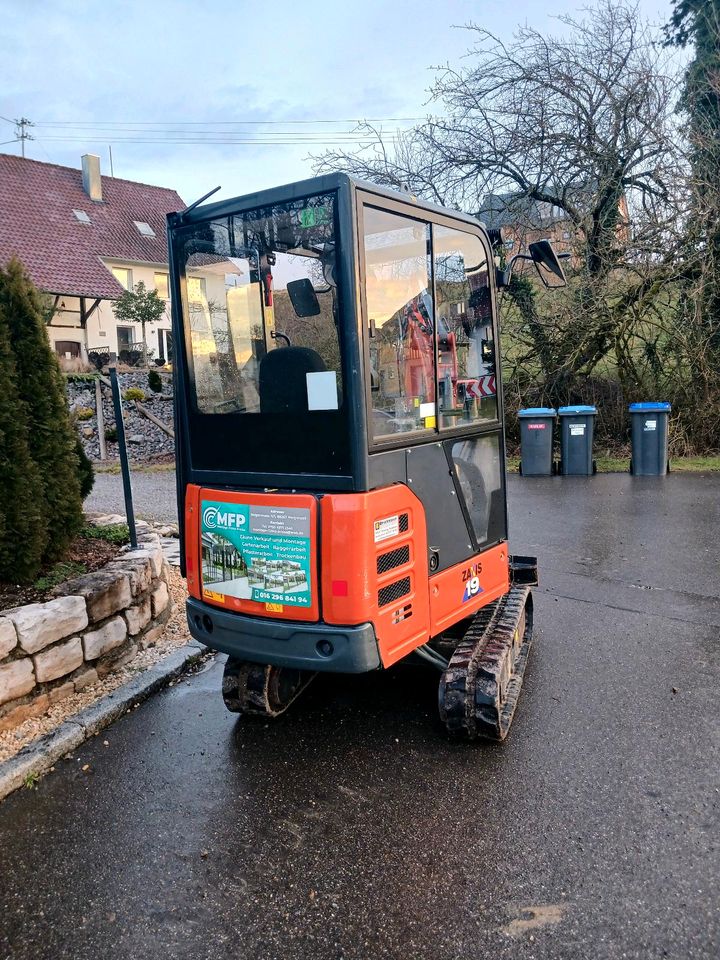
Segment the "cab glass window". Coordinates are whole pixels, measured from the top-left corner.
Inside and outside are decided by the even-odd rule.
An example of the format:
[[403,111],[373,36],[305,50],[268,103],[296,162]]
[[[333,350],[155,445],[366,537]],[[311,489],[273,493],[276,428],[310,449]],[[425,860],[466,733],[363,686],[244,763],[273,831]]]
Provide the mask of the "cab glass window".
[[369,342],[372,416],[371,427],[374,439],[386,438],[395,434],[435,428],[434,318],[431,275],[429,226],[425,223],[371,207],[365,207],[363,212],[367,310]]
[[503,494],[503,468],[499,433],[492,433],[484,436],[466,438],[452,443],[451,458],[462,496],[468,512],[479,548],[506,539],[505,501]]
[[436,308],[438,343],[439,427],[454,427],[473,422],[496,420],[498,416],[492,305],[487,254],[481,240],[476,236],[456,229],[435,225],[433,229],[433,241],[436,295]]
[[338,338],[339,309],[335,279],[335,256],[334,197],[330,195],[292,201],[200,224],[186,235],[184,246],[185,288],[185,317],[191,357],[191,385],[197,411],[206,414],[311,414],[315,411],[338,411],[341,401],[340,352]]

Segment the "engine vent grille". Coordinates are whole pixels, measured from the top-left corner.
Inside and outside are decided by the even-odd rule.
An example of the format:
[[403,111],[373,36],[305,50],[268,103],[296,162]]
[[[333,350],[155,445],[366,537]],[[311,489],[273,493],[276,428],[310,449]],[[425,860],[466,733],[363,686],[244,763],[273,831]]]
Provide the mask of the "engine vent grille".
[[407,532],[409,528],[409,515],[406,513],[404,513],[399,516],[399,532]]
[[378,574],[382,574],[399,566],[408,563],[410,558],[410,552],[409,545],[404,545],[384,554],[378,556],[376,562]]
[[410,593],[411,583],[410,577],[406,577],[382,588],[378,592],[378,606],[382,607],[393,602]]

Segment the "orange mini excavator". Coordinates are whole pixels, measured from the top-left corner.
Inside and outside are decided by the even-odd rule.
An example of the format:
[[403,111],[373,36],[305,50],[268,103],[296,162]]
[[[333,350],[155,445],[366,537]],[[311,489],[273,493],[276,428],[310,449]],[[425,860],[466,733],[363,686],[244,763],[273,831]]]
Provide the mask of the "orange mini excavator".
[[[495,290],[509,281],[510,271],[497,268],[490,234],[478,220],[336,173],[241,198],[193,206],[168,218],[173,313],[178,496],[189,629],[194,637],[227,655],[222,694],[229,710],[268,717],[283,712],[318,671],[355,673],[387,668],[406,657],[422,658],[440,671],[439,710],[448,730],[461,736],[504,739],[512,720],[532,638],[532,584],[536,582],[536,561],[508,555],[502,403]],[[523,257],[533,260],[544,282],[564,283],[563,270],[548,241],[537,241]]]

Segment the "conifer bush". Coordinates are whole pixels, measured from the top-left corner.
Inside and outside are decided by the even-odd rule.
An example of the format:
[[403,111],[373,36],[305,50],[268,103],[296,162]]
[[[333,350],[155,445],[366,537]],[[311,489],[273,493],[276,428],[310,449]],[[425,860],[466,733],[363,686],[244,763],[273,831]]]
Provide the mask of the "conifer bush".
[[[5,269],[0,268],[0,306],[9,335],[10,348],[14,356],[16,397],[26,411],[28,426],[27,441],[30,458],[35,464],[40,476],[40,496],[34,501],[43,518],[46,534],[42,552],[43,564],[59,560],[82,524],[82,507],[76,439],[65,398],[64,381],[48,339],[40,297],[18,260],[12,259]],[[17,553],[23,552],[26,545],[20,544]]]
[[80,491],[83,502],[93,489],[95,476],[92,464],[86,454],[80,438],[76,436],[76,446],[75,450],[78,464],[78,473],[80,484]]
[[0,581],[25,582],[32,580],[40,568],[47,535],[46,520],[42,509],[43,491],[39,470],[31,458],[28,444],[29,426],[26,407],[18,398],[17,376],[5,310],[0,302]]

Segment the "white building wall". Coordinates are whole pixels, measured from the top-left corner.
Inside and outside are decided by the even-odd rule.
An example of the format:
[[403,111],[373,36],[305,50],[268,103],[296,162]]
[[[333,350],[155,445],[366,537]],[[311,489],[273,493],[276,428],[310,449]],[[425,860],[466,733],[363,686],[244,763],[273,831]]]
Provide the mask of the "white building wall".
[[[59,300],[57,311],[48,327],[49,340],[53,346],[59,341],[80,342],[83,359],[87,359],[87,352],[97,348],[106,348],[117,357],[118,349],[118,325],[113,312],[113,301],[103,300],[88,320],[85,333],[80,326],[80,298],[63,296]],[[133,289],[141,280],[149,291],[155,288],[155,273],[168,273],[168,265],[131,263],[120,261],[106,261],[109,271],[113,266],[131,270]],[[165,314],[160,321],[146,325],[146,337],[148,350],[152,358],[159,357],[159,330],[170,331],[171,327],[170,300],[166,300]],[[142,329],[140,323],[126,325],[132,329],[133,338],[139,349],[142,342]],[[86,297],[86,308],[90,308],[95,300]]]

